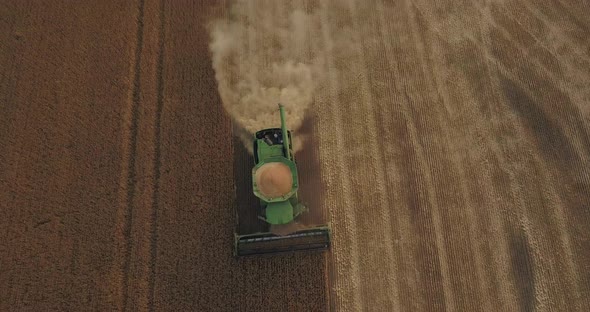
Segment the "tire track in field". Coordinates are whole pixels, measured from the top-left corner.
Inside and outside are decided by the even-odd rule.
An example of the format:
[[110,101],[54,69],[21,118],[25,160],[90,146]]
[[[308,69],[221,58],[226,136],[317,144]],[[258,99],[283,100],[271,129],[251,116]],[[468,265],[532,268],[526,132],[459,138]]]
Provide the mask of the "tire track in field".
[[[431,101],[443,103],[445,108],[439,108],[426,120],[424,114],[406,105],[400,110],[417,153],[418,171],[426,183],[417,185],[420,190],[424,185],[432,210],[435,242],[439,245],[437,251],[450,252],[446,255],[438,254],[439,267],[443,270],[442,279],[436,278],[431,282],[442,280],[448,309],[473,308],[477,304],[461,294],[469,289],[470,283],[459,281],[454,270],[474,267],[479,298],[484,300],[484,310],[492,304],[492,290],[499,290],[502,304],[507,309],[514,309],[519,302],[521,308],[549,308],[568,304],[564,298],[569,297],[578,300],[570,303],[580,309],[579,290],[574,289],[572,295],[556,292],[559,286],[578,287],[570,281],[575,268],[568,241],[570,235],[566,229],[565,204],[561,201],[550,164],[541,159],[542,151],[532,145],[522,121],[510,117],[510,110],[495,107],[487,111],[492,117],[485,115],[486,111],[468,105],[460,106],[453,103],[448,83],[442,77],[447,59],[436,53],[449,34],[433,33],[442,42],[437,42],[427,30],[424,38],[416,37],[418,27],[425,27],[419,23],[430,22],[439,17],[426,15],[426,19],[414,21],[413,30],[409,32],[414,40],[424,75],[430,74],[424,67],[432,68],[433,79],[426,79],[413,86],[429,90]],[[485,27],[494,26],[493,22],[484,19],[476,28],[484,34],[483,39],[479,39],[477,31],[467,30],[465,38],[476,44],[476,51],[483,62],[477,65],[487,68],[488,80],[495,81],[497,72],[508,76],[535,96],[530,87],[548,79],[559,86],[562,91],[551,89],[553,100],[574,91],[559,81],[557,74],[548,67],[533,71],[521,66],[506,67],[496,56],[485,51]],[[383,108],[371,89],[367,87],[367,72],[375,73],[375,84],[385,77],[373,66],[380,63],[364,54],[360,65],[368,70],[360,73],[357,82],[373,101],[364,101],[368,107],[355,108],[343,107],[343,113],[358,116],[377,107]],[[462,141],[480,144],[480,149],[472,153],[486,162],[481,172],[474,172],[478,167],[474,160],[458,154],[446,158],[439,155],[468,147],[454,142],[465,128],[450,128],[454,123],[450,119],[474,123],[479,120],[484,125],[472,125],[475,133]],[[584,145],[585,124],[576,124],[583,116],[574,110],[558,116],[559,120],[575,123],[565,135],[566,141],[575,143],[574,153],[586,163],[587,155]],[[496,83],[493,87],[486,87],[485,100],[495,103],[506,101],[502,86]],[[435,186],[441,186],[441,175],[447,178],[452,185],[442,189],[447,191],[456,189],[460,195],[458,201],[438,192],[427,192]],[[459,217],[460,210],[465,212],[468,222],[460,224],[463,229],[444,233],[440,227]],[[451,210],[449,215],[437,215],[438,206],[453,203],[464,205],[465,209]],[[443,145],[421,138],[422,133],[435,131],[440,128]],[[556,248],[565,250],[565,263],[552,255],[546,256],[541,250]],[[399,288],[404,283],[411,287],[413,279],[406,271],[395,278]],[[349,163],[351,172],[355,172],[361,162],[357,152],[353,151]],[[491,202],[484,205],[495,209],[491,211],[477,211],[472,206],[481,199]],[[398,92],[417,91],[396,86],[396,81],[404,81],[408,74],[407,70],[391,83]],[[490,190],[478,195],[478,190],[468,185],[470,179],[478,179],[473,182],[486,187]],[[364,53],[378,55],[383,52],[370,51],[371,35],[367,35]],[[494,238],[488,243],[482,243],[475,239],[482,237],[483,233],[494,233]],[[397,267],[405,269],[411,257],[399,256]],[[542,54],[533,55],[539,65],[560,66],[540,58]],[[357,217],[361,236],[369,231],[363,225],[363,217]],[[386,172],[382,181],[395,186],[395,179]],[[347,119],[348,130],[360,129],[352,119]],[[455,243],[456,239],[468,239],[469,245],[465,248]],[[520,46],[515,46],[519,52],[512,55],[528,55],[529,51]],[[475,98],[463,89],[463,93],[453,93],[460,98]],[[418,96],[413,95],[400,103],[417,103]],[[357,138],[351,134],[343,144],[358,143]],[[363,283],[359,288],[365,301],[368,286]],[[554,161],[559,160],[560,155],[550,153],[544,158]],[[504,140],[517,140],[506,144],[491,139],[494,135]],[[391,137],[386,125],[381,134],[385,140]],[[352,198],[361,198],[365,189],[360,187]],[[553,274],[565,269],[568,277],[562,278]],[[519,31],[518,27],[504,29],[509,35]],[[404,227],[405,218],[400,215],[396,225]],[[389,154],[381,149],[380,156],[385,161]],[[532,211],[533,207],[540,207],[542,214],[538,215]],[[393,35],[382,33],[384,43]],[[560,237],[561,242],[552,243],[550,237]],[[355,178],[352,184],[356,186],[364,178]],[[373,249],[360,246],[361,254]],[[488,287],[485,282],[492,276],[496,277]],[[426,128],[421,126],[432,120],[436,122]],[[339,84],[347,85],[351,81],[340,79]],[[444,262],[448,262],[448,273],[444,273]],[[482,216],[489,216],[491,221],[481,221]],[[493,264],[493,270],[486,270],[486,264]],[[367,150],[371,150],[371,141],[366,141]],[[406,304],[405,298],[400,300],[400,306]],[[339,23],[342,32],[349,31]],[[396,116],[383,109],[391,118]],[[544,228],[541,224],[549,224],[551,228]],[[541,190],[542,194],[535,194],[535,189]],[[352,15],[358,16],[358,12],[351,10]],[[566,122],[559,127],[569,128]],[[473,116],[475,120],[467,120],[467,116]],[[467,257],[467,264],[459,262]],[[514,292],[519,292],[517,303]],[[567,205],[571,207],[575,202],[569,201]],[[361,268],[368,266],[359,261]],[[449,162],[440,166],[439,161]],[[368,132],[373,132],[369,123]],[[461,161],[466,161],[464,170]],[[490,254],[494,260],[487,260]],[[497,184],[500,180],[508,183]],[[398,56],[391,52],[392,58]],[[484,225],[481,229],[476,224]]]
[[[447,251],[445,248],[442,226],[442,221],[439,212],[438,200],[431,190],[435,189],[432,176],[429,172],[427,168],[432,168],[428,160],[425,156],[424,147],[419,143],[415,145],[420,166],[424,170],[423,174],[426,181],[426,186],[429,202],[433,204],[431,212],[433,221],[434,232],[438,257],[438,264],[440,268],[443,288],[443,292],[445,300],[445,309],[455,311],[454,302],[454,291],[452,287],[448,263],[446,262],[448,258]],[[413,46],[417,47],[419,39],[415,38],[417,26],[410,23],[410,32],[412,35]],[[410,123],[411,127],[409,129],[412,133],[413,138],[411,142],[417,142],[418,138],[417,130],[411,121]],[[404,1],[404,8],[407,15],[412,17],[410,5],[407,1]],[[410,121],[413,119],[407,114],[405,114],[406,120]],[[409,97],[407,102],[410,102]]]
[[[555,212],[556,214],[554,218],[550,218],[547,220],[556,220],[558,224],[557,228],[561,229],[562,233],[556,236],[561,237],[562,244],[566,250],[570,249],[567,242],[569,236],[565,227],[564,219],[559,215],[564,215],[559,211],[563,210],[564,205],[559,203],[559,197],[556,192],[555,187],[555,178],[548,174],[547,169],[543,169],[545,166],[543,162],[538,158],[534,152],[532,154],[534,161],[533,168],[530,168],[534,171],[539,170],[542,176],[541,180],[545,186],[541,189],[547,190],[543,194],[549,194],[548,197],[543,197],[544,209],[549,209],[554,206],[557,207]],[[536,97],[536,92],[529,88],[540,81],[543,81],[542,75],[530,70],[530,67],[523,67],[523,64],[528,64],[527,60],[522,59],[521,62],[514,62],[514,60],[508,58],[504,58],[504,62],[500,62],[496,59],[494,57],[491,63],[498,67],[503,75],[507,75],[513,81],[518,85],[522,85],[528,91],[531,96]],[[584,126],[580,125],[574,132],[580,134],[578,138],[569,136],[561,142],[569,142],[584,138]],[[578,113],[573,112],[573,116],[565,116],[566,119],[571,120],[571,118],[578,121],[583,117]],[[520,128],[519,132],[521,137],[526,137],[526,132],[523,131],[528,125],[524,124],[525,128]],[[535,149],[531,145],[523,143],[522,147],[526,147],[527,150],[532,151]],[[538,229],[536,232],[544,236],[544,227]],[[521,78],[531,74],[533,74],[533,79],[523,79]],[[553,101],[566,95],[553,95]],[[544,103],[543,98],[535,98],[540,103]],[[553,278],[552,284],[558,283],[559,279]],[[575,266],[567,265],[567,268],[575,270]],[[567,204],[571,207],[576,206],[575,202]],[[528,127],[538,127],[534,124],[529,124]],[[566,255],[569,254],[571,255],[565,258],[572,258],[571,253],[566,252]],[[498,90],[502,89],[500,85],[496,84]],[[577,275],[571,272],[567,275],[573,276]],[[554,260],[553,259],[549,263],[552,267],[556,264],[551,264]],[[519,121],[514,121],[513,124],[518,125]],[[550,187],[551,183],[548,181],[553,181],[553,187]],[[567,125],[563,123],[563,127],[567,129]],[[503,96],[499,94],[499,98],[503,98]],[[546,266],[541,265],[540,268],[544,268]],[[513,56],[516,54],[512,53],[509,55]],[[492,58],[488,54],[487,58]],[[523,186],[527,186],[529,184],[523,184]],[[551,203],[548,207],[547,202]],[[559,223],[564,224],[562,227]],[[524,201],[521,205],[525,205]],[[551,274],[550,270],[547,274]],[[555,81],[555,78],[550,80]],[[554,288],[560,286],[553,286]],[[524,207],[530,206],[529,204]],[[476,42],[478,41],[472,38]],[[487,55],[484,52],[483,55]],[[560,183],[561,186],[564,183]],[[570,262],[572,261],[568,260],[566,261]],[[575,293],[579,293],[576,290]]]
[[141,59],[143,44],[143,34],[144,30],[143,23],[145,2],[141,0],[138,3],[137,30],[136,38],[137,42],[135,52],[132,97],[127,115],[124,120],[125,123],[129,122],[128,129],[122,142],[125,159],[124,167],[119,189],[126,191],[125,198],[121,203],[125,203],[125,208],[120,210],[120,219],[124,221],[121,227],[124,239],[123,244],[125,250],[122,262],[121,289],[122,293],[121,304],[121,309],[126,309],[129,298],[129,291],[128,287],[132,245],[132,224],[133,220],[132,213],[134,204],[135,194],[136,175],[135,160],[137,152],[137,137],[139,116],[140,86]]
[[[398,283],[396,268],[397,262],[394,253],[394,238],[391,234],[391,203],[387,195],[386,182],[385,163],[381,153],[368,153],[369,159],[363,163],[369,162],[368,175],[362,175],[367,178],[363,183],[362,179],[360,184],[366,187],[362,192],[371,195],[370,189],[372,185],[376,188],[377,201],[380,208],[373,211],[374,215],[366,226],[370,226],[370,222],[374,222],[374,236],[384,241],[378,245],[385,245],[377,250],[384,249],[383,255],[387,261],[381,261],[383,266],[370,267],[363,281],[367,281],[363,290],[363,296],[367,298],[372,302],[378,302],[382,308],[395,311],[400,311]],[[359,113],[365,116],[368,132],[376,135],[368,135],[368,148],[373,152],[383,148],[377,140],[379,132],[375,120],[376,115],[374,99],[369,85],[368,60],[362,45],[363,38],[377,38],[374,34],[362,28],[359,22],[359,9],[356,5],[354,0],[348,0],[348,6],[352,21],[352,26],[355,31],[352,39],[357,43],[354,47],[357,61],[353,63],[360,66],[352,71],[360,73],[359,77],[361,82],[360,93],[358,102],[352,102],[350,107],[360,107],[365,108],[356,114],[352,110],[350,114],[357,117]],[[363,3],[361,9],[370,8],[367,3]],[[362,138],[367,139],[367,135],[362,135],[358,142],[363,142]],[[376,292],[375,289],[389,290],[386,292]],[[370,19],[374,16],[363,16]],[[383,259],[378,251],[379,259]],[[375,294],[380,294],[376,299]],[[376,196],[370,196],[369,200]]]
[[[504,239],[505,231],[504,223],[498,214],[493,212],[498,210],[496,209],[491,210],[490,216],[492,217],[492,231],[496,233],[501,232],[492,240],[500,243],[492,250],[501,250],[500,257],[496,254],[493,264],[496,269],[496,274],[499,274],[500,279],[499,283],[504,286],[498,286],[497,288],[501,291],[504,305],[510,306],[510,308],[506,307],[507,310],[514,310],[515,299],[509,294],[514,293],[507,289],[510,289],[509,276],[511,273],[507,267],[500,263],[506,263],[510,256],[508,252],[508,242]],[[456,112],[461,111],[464,115],[473,116],[478,120],[486,120],[468,105],[462,110],[451,109]],[[498,192],[493,191],[495,187],[491,182],[491,172],[487,171],[487,189],[491,189],[493,194]],[[488,134],[478,134],[475,136],[487,138],[491,136]],[[499,164],[506,163],[500,156]],[[515,186],[512,182],[510,189],[514,190]],[[443,96],[448,96],[448,91],[445,91]],[[477,132],[486,130],[477,128]],[[498,158],[499,153],[495,152],[495,157]],[[486,196],[490,199],[493,199],[493,196]],[[496,143],[492,140],[487,143]],[[465,111],[466,108],[469,112],[469,113]],[[495,207],[499,207],[498,205],[494,205]],[[441,85],[440,79],[438,82]],[[503,165],[499,167],[506,167]]]
[[162,114],[164,107],[164,77],[166,30],[167,20],[165,0],[160,0],[159,7],[159,20],[160,24],[158,28],[158,51],[156,71],[156,81],[157,89],[154,131],[154,146],[153,169],[154,174],[153,181],[152,208],[150,222],[150,236],[149,269],[147,296],[147,306],[150,311],[155,311],[155,292],[157,276],[158,234],[158,224],[160,204],[160,188],[161,184],[160,180],[162,168],[162,159],[161,155],[162,143],[162,131],[161,127],[162,121]]
[[[498,300],[502,302],[503,310],[516,310],[516,300],[514,296],[515,290],[510,277],[511,273],[510,268],[505,264],[510,262],[508,242],[505,236],[506,230],[506,221],[501,215],[508,213],[507,203],[515,200],[510,191],[514,186],[513,182],[508,183],[509,187],[500,187],[506,183],[498,184],[493,181],[502,178],[506,174],[499,172],[499,168],[506,168],[506,162],[500,153],[500,149],[494,140],[489,140],[492,136],[487,127],[480,126],[482,121],[489,119],[479,111],[477,106],[468,104],[475,102],[470,98],[462,99],[470,92],[460,88],[461,83],[468,84],[467,80],[458,82],[447,83],[446,95],[449,91],[449,86],[455,87],[454,94],[458,95],[457,106],[464,102],[463,107],[451,109],[456,115],[452,118],[453,122],[471,123],[473,129],[464,129],[468,133],[474,131],[473,139],[465,142],[468,153],[463,160],[468,167],[466,172],[471,176],[476,175],[472,179],[476,186],[471,188],[473,196],[480,199],[478,202],[483,221],[489,219],[490,228],[486,230],[489,234],[493,235],[485,249],[496,277],[490,281],[496,291],[500,293]],[[479,79],[470,80],[475,86],[471,88],[479,93],[482,98],[482,102],[497,102],[497,97],[492,96],[494,90],[487,85],[481,86],[477,85]],[[472,69],[471,61],[477,60],[476,55],[465,54],[456,56],[461,63],[466,63],[466,68]],[[486,155],[491,148],[493,157],[492,164]],[[499,201],[498,198],[505,198],[511,196],[510,200]],[[487,73],[488,79],[492,76],[488,67]],[[459,50],[464,53],[469,50],[463,49]],[[464,76],[471,72],[465,70]],[[479,74],[476,67],[473,72]],[[474,161],[481,158],[481,163]],[[475,150],[474,146],[481,147]],[[514,181],[511,177],[508,181]],[[493,171],[495,166],[497,172]]]
[[[556,61],[555,66],[560,70],[560,74],[555,74],[545,66],[539,57],[530,53],[526,46],[527,42],[521,39],[523,33],[534,38],[536,42],[541,42],[517,20],[512,18],[512,14],[506,9],[502,7],[493,7],[490,11],[489,23],[497,29],[502,34],[502,38],[509,42],[515,42],[513,48],[521,53],[523,59],[531,60],[538,73],[534,71],[526,71],[527,74],[532,75],[534,79],[523,82],[529,89],[533,89],[530,83],[539,83],[543,81],[549,81],[556,87],[554,92],[552,92],[552,97],[563,97],[572,98],[571,94],[576,94],[570,85],[575,80],[584,80],[588,81],[588,73],[590,73],[590,66],[585,70],[571,65],[564,61]],[[561,115],[568,120],[571,125],[563,128],[567,129],[570,128],[572,132],[578,132],[582,135],[568,137],[567,142],[572,143],[577,147],[571,151],[578,154],[576,155],[588,162],[589,148],[590,142],[587,138],[589,134],[587,127],[577,122],[581,116],[581,112],[578,110],[565,116],[558,112],[557,116]],[[550,47],[545,47],[556,59],[558,58]],[[516,75],[521,78],[526,76],[516,71]],[[573,98],[582,99],[574,95]],[[562,77],[571,77],[563,80]],[[573,72],[579,73],[576,75],[571,73]],[[580,78],[585,74],[586,78]],[[567,79],[568,84],[564,83]]]
[[[398,260],[399,292],[401,310],[425,310],[426,297],[422,296],[423,288],[418,285],[418,266],[413,255],[416,251],[412,242],[414,238],[407,209],[401,199],[414,197],[419,188],[415,180],[416,170],[404,177],[401,173],[408,162],[415,157],[415,153],[407,152],[405,158],[395,155],[405,148],[404,143],[398,143],[401,138],[408,138],[401,133],[407,131],[408,124],[411,120],[406,119],[401,110],[408,110],[406,104],[400,109],[392,103],[406,103],[406,99],[401,91],[401,80],[395,78],[399,77],[399,71],[391,61],[393,56],[391,51],[392,41],[395,32],[386,26],[385,7],[383,1],[376,1],[375,12],[379,12],[377,25],[370,25],[379,28],[380,36],[376,36],[376,42],[383,44],[373,54],[374,61],[378,62],[377,68],[384,68],[383,72],[373,71],[375,78],[370,82],[375,89],[375,95],[382,94],[386,97],[378,101],[378,113],[375,118],[380,126],[379,131],[382,136],[382,145],[380,149],[383,159],[388,188],[395,199],[391,206],[395,216],[392,227],[397,230],[391,232],[392,237],[396,238]],[[404,22],[397,18],[392,14],[389,20],[398,26]],[[409,206],[414,205],[418,198],[413,198],[413,203],[405,202]],[[394,88],[387,88],[387,82]]]
[[[546,188],[549,187],[548,181],[549,181],[547,176],[545,174],[544,178],[541,179],[545,185],[544,189],[548,189]],[[557,204],[558,208],[557,206],[558,212],[561,206],[563,205],[558,202]],[[543,166],[543,163],[537,160],[537,164],[541,166]],[[496,93],[496,97],[498,98],[502,98],[502,95],[500,95]],[[558,216],[554,218],[548,218],[551,219],[555,219],[559,220],[561,218]],[[545,191],[545,194],[549,193],[547,192],[551,193],[550,189],[547,190],[549,191]],[[496,152],[496,156],[501,155],[499,152]],[[525,137],[525,136],[521,133],[520,137]],[[520,205],[524,207],[524,203],[520,203],[522,204]],[[481,52],[485,55],[486,51]],[[523,186],[530,184],[530,183],[526,184],[523,184]],[[492,89],[492,92],[496,90],[494,89]],[[491,141],[490,143],[496,143],[492,141]],[[553,196],[554,199],[558,197]],[[490,46],[488,43],[486,46]],[[489,59],[489,55],[487,58]],[[541,170],[542,172],[544,171],[542,170]],[[514,180],[514,178],[511,179]],[[566,244],[565,244],[566,246],[568,245]],[[567,266],[570,267],[572,266]]]
[[[349,179],[351,172],[344,162],[345,149],[343,136],[339,129],[344,129],[338,103],[340,83],[336,66],[331,52],[334,48],[332,39],[331,30],[326,10],[328,5],[327,1],[323,0],[320,2],[322,33],[325,43],[326,58],[328,75],[328,92],[325,99],[318,99],[327,105],[318,105],[319,115],[321,119],[331,116],[326,122],[319,122],[320,128],[320,157],[326,173],[326,189],[325,205],[330,211],[330,220],[332,225],[333,237],[332,252],[335,270],[332,282],[334,290],[335,309],[339,310],[344,307],[351,311],[361,311],[363,306],[363,299],[360,295],[359,287],[361,282],[359,268],[355,261],[359,258],[359,244],[357,239],[356,214],[354,210],[347,209],[346,205],[353,205],[357,202],[351,196],[352,187]],[[326,155],[325,151],[330,151]]]
[[[457,185],[460,198],[458,204],[462,206],[455,214],[463,211],[467,217],[467,224],[466,235],[471,248],[466,248],[462,245],[450,249],[452,253],[456,253],[458,257],[469,259],[468,264],[473,264],[473,268],[466,270],[469,266],[464,267],[451,276],[475,270],[474,278],[479,289],[480,303],[470,302],[464,302],[473,297],[470,293],[470,286],[464,283],[459,283],[460,287],[458,291],[464,294],[456,296],[462,298],[459,303],[468,305],[467,309],[472,310],[477,306],[487,310],[491,309],[490,294],[486,283],[487,277],[484,271],[484,262],[478,240],[481,236],[480,231],[476,228],[477,220],[473,201],[468,190],[466,174],[457,157],[455,140],[451,139],[451,125],[449,121],[455,110],[451,108],[453,104],[447,91],[443,89],[439,73],[445,72],[436,61],[438,55],[437,51],[441,51],[441,47],[436,46],[434,41],[430,40],[427,30],[423,30],[421,38],[414,38],[422,43],[421,48],[417,48],[417,54],[422,60],[422,71],[425,77],[433,77],[427,80],[426,88],[432,103],[442,103],[442,107],[436,104],[433,118],[440,127],[442,134],[442,142],[446,150],[445,154],[451,154],[446,159],[449,163],[450,170],[447,176],[453,179],[452,184]],[[449,224],[455,223],[457,220],[461,220],[461,216],[448,213]],[[410,14],[410,21],[416,21],[416,14]],[[455,266],[461,266],[460,262],[453,261]],[[429,67],[433,75],[427,74]],[[451,200],[447,200],[447,204],[451,204]],[[416,29],[417,24],[412,27]]]
[[[576,280],[578,276],[570,241],[570,235],[566,223],[565,205],[557,191],[556,186],[557,179],[549,170],[546,163],[538,156],[545,153],[543,145],[537,145],[537,149],[542,153],[531,153],[531,164],[533,172],[537,169],[543,196],[541,198],[543,210],[552,210],[547,212],[549,217],[535,222],[550,222],[550,227],[540,223],[534,231],[535,236],[539,238],[539,244],[547,244],[552,245],[556,235],[559,239],[557,246],[547,247],[540,246],[541,250],[552,249],[562,249],[565,256],[566,281],[552,273],[557,271],[560,260],[537,251],[536,257],[548,264],[540,263],[537,267],[542,270],[545,276],[552,285],[547,286],[552,288],[543,292],[552,291],[555,295],[567,285],[558,285],[564,283],[569,284],[576,298],[580,297],[579,285]],[[494,58],[502,76],[507,77],[517,86],[534,98],[536,103],[544,105],[554,102],[559,98],[566,98],[567,95],[553,86],[559,86],[558,79],[550,75],[542,69],[537,73],[534,68],[538,68],[524,59],[516,63],[511,59],[506,58],[506,54],[497,54],[490,43],[489,48]],[[526,113],[536,120],[534,124],[527,124],[525,120],[519,120],[517,116],[508,119],[523,139],[528,135],[527,128],[535,128],[540,126],[537,122],[544,122],[533,114]],[[579,111],[573,115],[556,112],[550,115],[569,120],[553,129],[548,127],[548,131],[567,129],[572,122],[571,117],[580,122],[581,118]],[[584,137],[584,127],[580,126],[573,133],[565,134],[563,142],[573,143]],[[537,96],[533,86],[541,82],[548,83],[551,87],[545,88],[544,92],[549,92],[549,98],[546,100]],[[531,109],[538,105],[518,99],[518,105],[511,108],[518,114],[518,110],[526,105]],[[520,144],[528,150],[535,150],[535,143],[530,140],[521,140]],[[569,301],[562,298],[561,303],[551,302],[546,298],[549,294],[545,294],[537,300],[544,300],[547,304],[564,305]],[[506,90],[507,84],[500,79],[494,80],[497,90]],[[500,99],[506,99],[509,104],[514,101],[511,94],[499,95]],[[565,148],[560,152],[567,153],[580,151],[580,148]],[[525,76],[525,72],[533,77],[529,81],[518,79]],[[588,153],[576,153],[581,159],[585,159]],[[580,301],[575,299],[574,304],[580,309]],[[538,214],[530,210],[527,212],[533,217]],[[551,231],[558,231],[552,236]],[[488,30],[486,34],[494,34]],[[548,158],[555,157],[551,153]],[[490,17],[497,19],[498,15]],[[555,147],[556,142],[550,144]],[[547,267],[553,269],[547,271]],[[572,134],[578,132],[577,136]]]

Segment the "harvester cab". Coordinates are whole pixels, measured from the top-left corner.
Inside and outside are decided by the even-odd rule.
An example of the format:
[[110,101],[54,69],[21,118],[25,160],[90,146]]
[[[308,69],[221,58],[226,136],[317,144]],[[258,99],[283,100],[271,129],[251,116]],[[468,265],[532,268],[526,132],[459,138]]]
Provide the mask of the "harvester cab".
[[[299,201],[298,194],[299,182],[297,168],[292,147],[292,136],[286,125],[284,107],[279,104],[281,123],[281,128],[271,128],[258,131],[253,141],[254,165],[252,172],[252,185],[254,194],[259,200],[260,204],[258,208],[258,218],[262,219],[270,226],[277,226],[286,225],[297,222],[297,218],[309,210]],[[285,252],[303,250],[324,250],[330,247],[330,230],[328,225],[307,228],[285,235],[277,235],[270,232],[261,232],[243,235],[236,234],[235,249],[235,254],[239,256]]]

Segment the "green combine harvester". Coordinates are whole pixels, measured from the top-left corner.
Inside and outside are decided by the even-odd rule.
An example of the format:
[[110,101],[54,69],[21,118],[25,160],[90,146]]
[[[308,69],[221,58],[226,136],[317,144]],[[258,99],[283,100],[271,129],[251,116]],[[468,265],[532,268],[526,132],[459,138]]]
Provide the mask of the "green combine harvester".
[[[252,171],[253,194],[260,200],[260,207],[252,209],[258,209],[258,217],[266,222],[269,226],[281,226],[297,222],[297,218],[309,210],[298,200],[298,176],[296,164],[292,148],[291,131],[287,131],[284,108],[279,104],[281,123],[281,128],[271,128],[257,131],[253,142],[253,149],[255,165]],[[277,235],[270,232],[263,232],[241,235],[235,233],[235,246],[234,255],[243,256],[274,253],[291,252],[303,250],[324,250],[329,248],[331,239],[329,226],[325,225],[303,229],[284,235]],[[265,190],[264,181],[274,181],[277,185]],[[277,177],[282,179],[277,181]]]

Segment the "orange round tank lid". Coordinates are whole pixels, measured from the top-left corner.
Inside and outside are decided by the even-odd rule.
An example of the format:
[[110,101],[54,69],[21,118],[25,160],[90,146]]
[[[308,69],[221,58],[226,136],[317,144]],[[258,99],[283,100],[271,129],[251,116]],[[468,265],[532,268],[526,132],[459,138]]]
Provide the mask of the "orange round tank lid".
[[255,172],[255,180],[259,190],[263,195],[269,198],[275,198],[283,196],[291,191],[293,184],[292,174],[290,168],[285,164],[276,162],[278,163],[269,163],[262,166]]

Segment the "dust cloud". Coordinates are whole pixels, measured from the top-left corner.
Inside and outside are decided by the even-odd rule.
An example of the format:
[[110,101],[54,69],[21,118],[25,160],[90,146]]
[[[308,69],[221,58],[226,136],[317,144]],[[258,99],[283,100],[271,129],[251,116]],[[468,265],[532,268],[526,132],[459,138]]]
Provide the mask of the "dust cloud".
[[[251,153],[253,133],[261,129],[280,126],[279,103],[283,104],[289,129],[295,132],[301,127],[306,111],[313,102],[316,87],[324,81],[323,67],[324,61],[320,56],[316,47],[318,41],[321,41],[320,16],[317,12],[286,1],[264,0],[241,0],[233,3],[228,18],[215,21],[209,25],[211,38],[210,47],[218,87],[224,108],[233,119],[236,133]],[[294,133],[294,150],[298,151],[302,146],[302,137]]]

